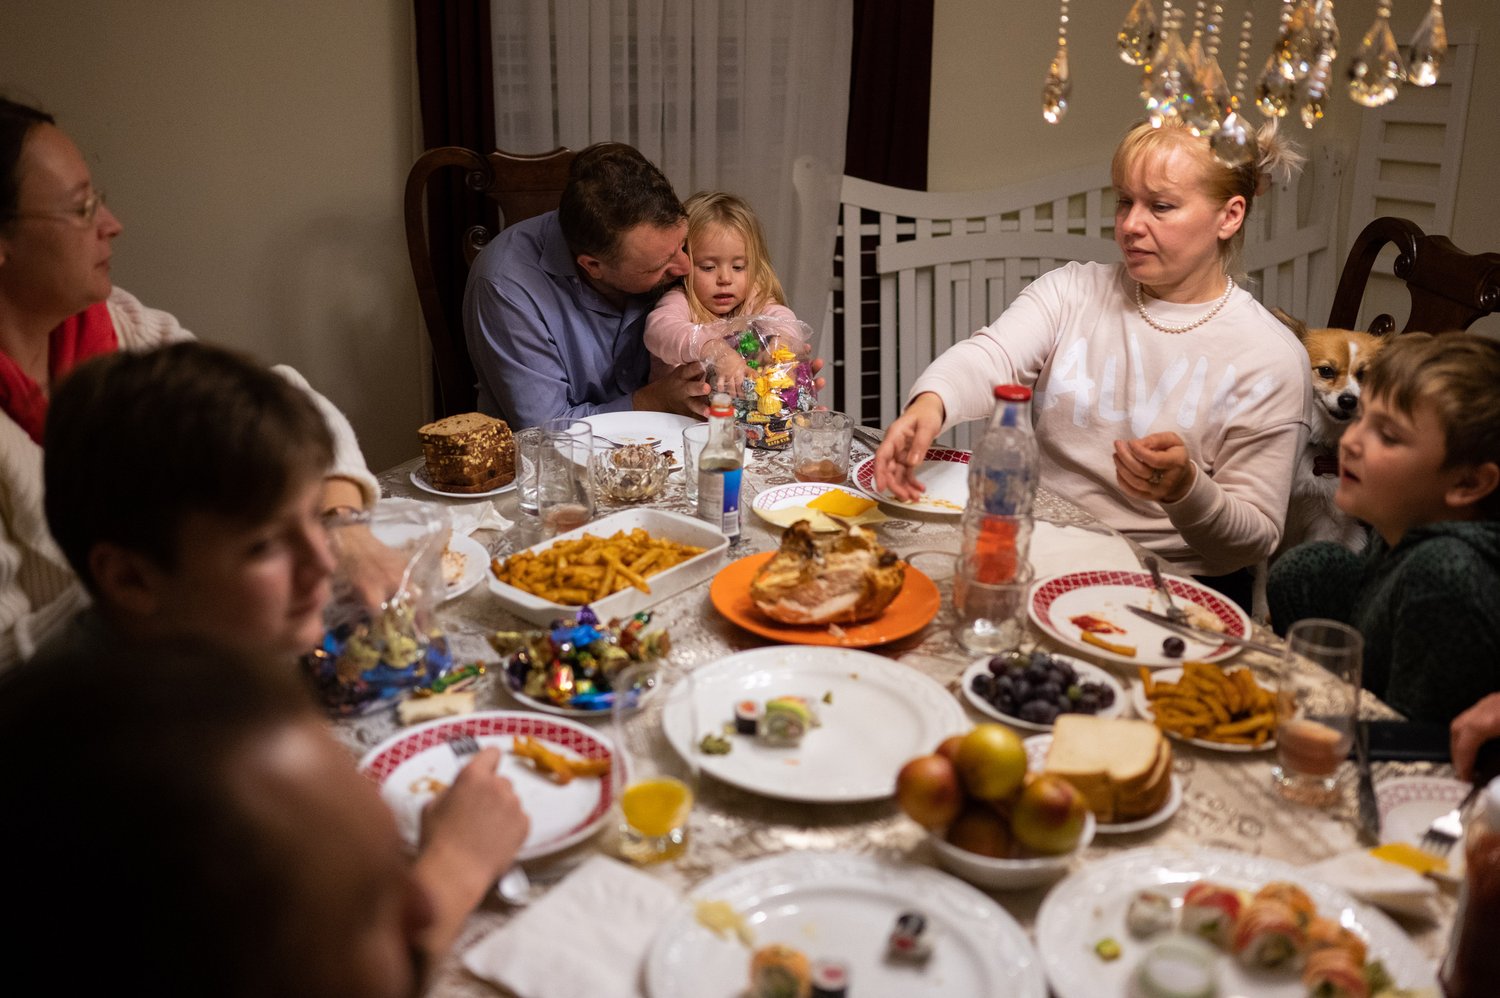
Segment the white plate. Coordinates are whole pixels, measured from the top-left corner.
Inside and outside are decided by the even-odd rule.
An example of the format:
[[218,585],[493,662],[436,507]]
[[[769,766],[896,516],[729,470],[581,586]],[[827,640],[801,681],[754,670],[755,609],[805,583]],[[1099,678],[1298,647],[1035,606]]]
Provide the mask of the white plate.
[[[1367,939],[1371,959],[1381,959],[1401,988],[1437,988],[1431,963],[1402,931],[1384,915],[1331,886],[1308,880],[1302,870],[1281,861],[1223,850],[1156,847],[1133,850],[1089,861],[1056,886],[1043,901],[1035,925],[1036,943],[1053,992],[1059,998],[1089,998],[1128,994],[1128,980],[1149,944],[1135,940],[1125,927],[1125,911],[1136,893],[1149,888],[1177,897],[1194,881],[1211,880],[1239,889],[1256,889],[1273,880],[1293,881],[1310,895],[1321,915],[1338,921]],[[1219,958],[1222,995],[1254,995],[1258,998],[1306,998],[1296,970],[1250,971],[1226,954]],[[1094,944],[1107,936],[1121,943],[1122,958],[1106,963],[1093,953]]]
[[499,773],[510,780],[530,821],[530,830],[517,859],[527,860],[559,851],[590,837],[608,817],[612,802],[611,780],[607,777],[580,777],[560,786],[538,773],[531,763],[518,758],[510,752],[515,736],[529,736],[548,743],[548,748],[573,757],[613,757],[610,741],[584,724],[526,713],[493,711],[440,719],[405,729],[369,751],[359,762],[359,771],[376,780],[408,843],[417,844],[422,809],[443,786],[450,785],[461,765],[446,743],[453,734],[472,734],[483,748],[494,744],[503,748]]
[[[646,989],[650,998],[743,998],[751,952],[736,940],[724,940],[697,922],[694,905],[699,900],[724,900],[740,914],[754,933],[756,947],[778,942],[795,947],[812,959],[831,958],[845,961],[850,967],[851,992],[863,998],[909,998],[1002,995],[1012,998],[1046,998],[1046,989],[1037,954],[1016,921],[988,896],[950,876],[925,867],[886,862],[871,856],[834,853],[793,852],[748,862],[699,884],[671,913],[656,936],[645,962]],[[923,966],[885,960],[886,941],[900,913],[915,910],[926,916],[934,952]]]
[[440,489],[428,479],[424,465],[419,465],[409,473],[409,478],[413,485],[426,492],[436,495],[465,500],[475,500],[497,495],[513,490],[516,486],[516,478],[512,478],[511,482],[494,489],[482,492],[468,493],[451,492]]
[[490,557],[485,547],[471,537],[462,535],[452,535],[449,540],[449,549],[454,553],[462,556],[464,560],[463,571],[457,581],[447,585],[445,600],[451,600],[467,592],[486,578],[489,573]]
[[[693,672],[696,725],[687,699],[670,704],[663,713],[664,732],[675,750],[714,777],[747,790],[782,799],[817,802],[848,802],[892,797],[896,773],[908,759],[933,752],[943,739],[971,727],[961,706],[943,686],[914,669],[871,653],[850,649],[799,645],[766,647],[737,653]],[[732,751],[726,755],[701,755],[696,746],[705,733],[721,731],[724,723],[733,721],[735,703],[745,699],[763,700],[785,695],[803,696],[818,714],[822,726],[812,729],[797,747],[772,747],[751,736],[731,735]]]
[[[821,495],[831,492],[838,492],[863,501],[868,501],[869,497],[857,490],[839,484],[795,482],[766,489],[757,494],[751,504],[751,508],[764,519],[771,522],[767,515],[768,511],[790,508],[807,507],[808,503]],[[837,523],[827,520],[825,526],[813,528],[831,532],[840,529]]]
[[[535,552],[545,550],[559,541],[576,539],[588,534],[606,538],[617,532],[643,528],[654,538],[664,538],[705,548],[704,552],[649,578],[650,594],[630,586],[591,604],[599,619],[605,621],[634,614],[713,576],[720,569],[729,538],[706,522],[682,513],[643,507],[639,507],[608,515],[523,550]],[[558,617],[574,617],[579,607],[556,603],[499,581],[492,572],[487,572],[489,588],[504,606],[525,620],[546,627]]]
[[869,496],[889,505],[918,512],[950,516],[961,516],[968,501],[968,465],[971,455],[969,451],[940,448],[932,448],[927,451],[923,464],[917,469],[915,476],[925,487],[925,491],[917,501],[908,503],[878,492],[874,479],[874,455],[857,464],[851,472],[850,479]]
[[[1176,633],[1127,611],[1126,607],[1133,605],[1160,612],[1163,608],[1149,573],[1142,571],[1100,570],[1072,572],[1037,581],[1028,600],[1029,617],[1048,635],[1092,657],[1152,668],[1180,667],[1183,660],[1216,661],[1230,657],[1241,649],[1237,646],[1181,636],[1186,645],[1183,656],[1168,657],[1161,653],[1163,640]],[[1178,604],[1193,602],[1220,620],[1231,636],[1249,637],[1249,615],[1225,596],[1190,579],[1165,574],[1166,583]],[[1079,615],[1097,616],[1123,629],[1124,633],[1098,635],[1104,640],[1138,649],[1134,657],[1112,652],[1080,640],[1081,629],[1070,620]]]
[[667,413],[643,411],[628,411],[624,412],[601,413],[581,418],[589,424],[596,435],[621,445],[642,444],[660,445],[660,449],[670,450],[673,455],[672,470],[681,469],[683,465],[682,433],[684,429],[703,422],[693,418]]
[[[1197,738],[1186,737],[1171,731],[1164,731],[1167,737],[1210,750],[1231,753],[1249,753],[1274,749],[1276,744],[1273,736],[1259,746],[1215,742]],[[1142,719],[1154,721],[1155,713],[1145,694],[1144,687],[1138,680],[1131,683],[1130,697],[1136,712]],[[1157,670],[1152,677],[1154,682],[1176,683],[1180,681],[1185,671],[1181,668]]]
[[[1171,778],[1168,798],[1159,810],[1134,821],[1114,823],[1098,823],[1096,829],[1099,834],[1127,834],[1151,829],[1168,821],[1183,804],[1183,789],[1181,781],[1174,772]],[[1029,771],[1044,772],[1047,751],[1054,737],[1049,733],[1029,736],[1023,742],[1027,755]]]
[[[964,695],[973,706],[982,713],[1013,727],[1031,731],[1048,732],[1052,730],[1052,724],[1038,724],[1004,712],[974,692],[971,685],[974,676],[982,672],[987,673],[990,656],[974,661],[964,673],[961,681]],[[1066,661],[1075,669],[1081,681],[1101,683],[1114,691],[1115,699],[1109,707],[1101,709],[1095,716],[1106,718],[1123,715],[1126,698],[1125,690],[1115,677],[1099,666],[1055,654],[1054,658]]]
[[[1377,781],[1375,785],[1377,806],[1381,819],[1380,839],[1382,843],[1404,842],[1418,844],[1432,821],[1460,804],[1470,789],[1470,785],[1455,779],[1432,776],[1408,776]],[[1465,865],[1464,845],[1461,839],[1447,854],[1448,869],[1439,876],[1461,879]]]

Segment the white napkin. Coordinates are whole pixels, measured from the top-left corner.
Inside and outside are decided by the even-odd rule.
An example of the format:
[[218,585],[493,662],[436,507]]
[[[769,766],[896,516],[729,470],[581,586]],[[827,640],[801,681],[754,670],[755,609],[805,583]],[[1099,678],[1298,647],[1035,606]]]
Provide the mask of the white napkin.
[[459,506],[455,505],[447,507],[453,531],[458,534],[467,536],[477,530],[484,529],[499,531],[512,529],[513,522],[501,515],[492,501],[484,501]]
[[1063,526],[1039,520],[1035,524],[1030,547],[1030,559],[1037,579],[1068,572],[1105,569],[1135,571],[1140,569],[1140,563],[1134,549],[1120,536],[1101,533],[1073,526]]
[[1377,858],[1365,850],[1352,850],[1303,868],[1309,877],[1343,889],[1363,901],[1397,913],[1434,917],[1437,909],[1432,905],[1438,893],[1438,884],[1406,867]]
[[642,964],[652,938],[678,900],[676,892],[649,876],[607,856],[597,855],[585,861],[561,883],[502,927],[478,942],[463,955],[462,962],[470,972],[511,990],[521,998],[635,998],[639,995]]

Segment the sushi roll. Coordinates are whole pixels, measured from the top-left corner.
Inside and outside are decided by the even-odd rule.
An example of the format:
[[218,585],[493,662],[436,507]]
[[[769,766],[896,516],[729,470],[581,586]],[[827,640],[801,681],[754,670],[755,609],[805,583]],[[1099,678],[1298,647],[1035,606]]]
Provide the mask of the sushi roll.
[[1363,938],[1351,930],[1331,919],[1319,917],[1314,917],[1307,927],[1306,949],[1309,954],[1325,949],[1341,949],[1347,951],[1355,964],[1362,967],[1367,959],[1367,946]]
[[1243,907],[1242,897],[1239,891],[1203,880],[1190,886],[1183,897],[1181,924],[1184,932],[1195,935],[1223,948],[1228,948],[1234,928]]
[[1145,890],[1137,893],[1127,908],[1125,925],[1133,937],[1140,939],[1150,938],[1174,927],[1177,919],[1171,899],[1165,895],[1155,891]]
[[753,700],[744,700],[735,705],[735,728],[737,733],[753,736],[757,734],[762,712],[760,702]]
[[1310,998],[1369,998],[1369,985],[1364,975],[1362,966],[1347,950],[1338,948],[1324,948],[1309,954],[1301,978]]
[[798,745],[807,732],[819,724],[815,713],[804,698],[795,696],[784,696],[766,700],[760,727],[760,736],[771,745],[793,746]]
[[1296,914],[1300,924],[1304,929],[1317,915],[1316,906],[1310,897],[1299,887],[1289,882],[1277,881],[1268,883],[1255,893],[1253,900],[1267,899],[1280,901],[1288,905]]
[[1233,931],[1232,951],[1243,964],[1254,967],[1273,968],[1285,966],[1295,961],[1304,948],[1306,933],[1299,923],[1297,913],[1290,905],[1278,900],[1263,898],[1254,901],[1242,911]]
[[754,998],[811,998],[811,970],[808,958],[800,950],[781,944],[771,944],[754,951],[750,966],[750,995]]
[[846,998],[848,992],[849,970],[848,964],[840,960],[820,959],[813,963],[811,975],[811,998]]
[[918,963],[925,962],[932,953],[932,943],[927,931],[927,920],[921,913],[907,910],[898,916],[896,924],[887,941],[887,957],[894,960]]

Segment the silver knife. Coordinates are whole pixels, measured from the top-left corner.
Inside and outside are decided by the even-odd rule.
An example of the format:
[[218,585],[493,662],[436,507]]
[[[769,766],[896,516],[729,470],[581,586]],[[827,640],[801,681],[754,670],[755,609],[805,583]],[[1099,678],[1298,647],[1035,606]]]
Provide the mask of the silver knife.
[[1360,840],[1367,845],[1379,845],[1381,821],[1374,786],[1368,748],[1369,728],[1363,725],[1357,725],[1355,738],[1356,760],[1358,772],[1357,800],[1359,825],[1358,832]]
[[1125,608],[1137,615],[1169,629],[1204,642],[1215,643],[1226,643],[1262,652],[1279,658],[1285,654],[1284,649],[1250,639],[1197,627],[1190,624],[1175,621],[1166,616],[1141,607],[1131,605]]

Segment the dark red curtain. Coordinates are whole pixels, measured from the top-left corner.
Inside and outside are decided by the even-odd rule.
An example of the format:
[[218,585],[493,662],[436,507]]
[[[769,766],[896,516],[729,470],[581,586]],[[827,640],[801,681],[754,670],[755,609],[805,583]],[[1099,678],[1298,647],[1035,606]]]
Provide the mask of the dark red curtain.
[[[496,149],[489,0],[415,0],[415,32],[420,110],[424,148],[455,145],[486,153]],[[451,335],[457,339],[456,354],[466,364],[468,355],[463,339],[461,303],[468,268],[461,251],[462,220],[483,219],[491,232],[497,228],[498,216],[494,202],[463,187],[460,171],[446,170],[435,176],[428,190],[429,231],[436,281]],[[435,398],[442,398],[434,379]]]
[[850,95],[844,173],[886,185],[926,190],[931,80],[934,0],[855,0]]

